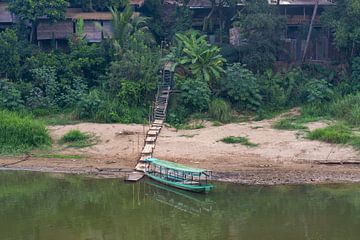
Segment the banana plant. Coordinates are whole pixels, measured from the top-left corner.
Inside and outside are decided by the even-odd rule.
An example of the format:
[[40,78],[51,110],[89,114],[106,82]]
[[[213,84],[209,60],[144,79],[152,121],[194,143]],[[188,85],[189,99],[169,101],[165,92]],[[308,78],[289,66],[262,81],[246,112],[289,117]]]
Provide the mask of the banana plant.
[[209,44],[206,40],[206,35],[200,35],[196,32],[192,31],[185,34],[176,34],[177,43],[177,47],[173,48],[170,54],[165,59],[174,62],[173,69],[179,66],[182,66],[188,69],[191,74],[201,78],[208,82],[220,79],[222,74],[225,72],[223,66],[226,61],[220,53],[220,48],[214,45]]

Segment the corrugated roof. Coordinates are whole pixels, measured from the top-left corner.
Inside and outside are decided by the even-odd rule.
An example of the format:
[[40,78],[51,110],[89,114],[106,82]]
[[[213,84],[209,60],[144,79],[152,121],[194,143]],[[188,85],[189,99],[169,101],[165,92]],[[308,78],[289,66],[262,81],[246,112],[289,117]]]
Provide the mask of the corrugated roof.
[[81,18],[85,20],[110,20],[112,19],[112,15],[111,12],[83,12],[81,9],[77,8],[69,8],[66,13],[66,18],[76,20],[74,19],[79,19]]
[[140,6],[144,5],[144,1],[146,0],[131,0],[130,3],[132,5],[136,5]]
[[[279,3],[279,5],[313,5],[315,4],[314,2],[316,1],[312,0],[280,0]],[[333,5],[335,4],[335,0],[319,0],[319,5]],[[276,0],[268,0],[269,4],[276,5],[278,1]]]
[[0,3],[0,23],[11,23],[13,22],[13,18],[12,15],[8,9],[7,11],[8,4],[6,3]]

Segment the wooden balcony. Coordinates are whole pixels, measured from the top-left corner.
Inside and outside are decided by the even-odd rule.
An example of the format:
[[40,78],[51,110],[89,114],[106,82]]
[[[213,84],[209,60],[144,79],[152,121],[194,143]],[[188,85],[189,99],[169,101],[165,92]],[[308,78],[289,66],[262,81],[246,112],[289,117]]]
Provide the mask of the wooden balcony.
[[[307,15],[306,16],[302,15],[290,15],[292,16],[287,16],[287,24],[290,25],[299,25],[306,24],[310,23],[311,19],[311,16]],[[315,20],[315,24],[320,24],[320,16],[316,16]]]

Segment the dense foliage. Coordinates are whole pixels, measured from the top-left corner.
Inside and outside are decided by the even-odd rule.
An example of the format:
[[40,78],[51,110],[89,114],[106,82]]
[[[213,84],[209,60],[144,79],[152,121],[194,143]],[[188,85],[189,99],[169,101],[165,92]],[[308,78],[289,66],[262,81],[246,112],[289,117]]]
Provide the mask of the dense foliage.
[[3,110],[0,113],[0,153],[16,153],[31,150],[35,148],[43,146],[47,146],[51,144],[51,140],[45,127],[44,124],[38,121],[34,120],[29,117],[25,117],[15,113],[11,113]]
[[[63,19],[68,1],[62,0],[51,1],[38,1],[37,5],[30,1],[10,0],[10,10],[19,16],[21,21],[13,28],[0,32],[0,58],[3,62],[0,66],[0,109],[25,112],[38,116],[70,111],[72,117],[77,119],[102,122],[146,122],[161,76],[160,71],[164,62],[172,61],[175,78],[174,88],[178,93],[172,95],[168,121],[183,122],[193,114],[200,113],[222,122],[227,122],[233,119],[234,112],[247,113],[260,113],[277,111],[297,106],[306,105],[313,109],[321,110],[321,106],[327,106],[331,117],[342,118],[350,124],[357,126],[360,121],[357,100],[360,88],[359,23],[353,20],[359,18],[359,4],[354,0],[340,0],[335,7],[325,10],[322,20],[333,34],[336,45],[342,55],[346,56],[346,61],[338,67],[334,66],[321,67],[313,64],[304,64],[281,71],[274,66],[281,49],[280,40],[285,21],[277,11],[264,0],[246,1],[241,11],[231,16],[218,16],[226,10],[216,5],[216,13],[211,16],[206,32],[190,30],[192,13],[186,6],[187,1],[174,8],[173,12],[165,14],[166,9],[160,1],[146,1],[141,16],[134,14],[133,8],[125,1],[70,0],[71,7],[81,7],[87,11],[109,11],[113,14],[112,26],[115,33],[101,43],[91,44],[87,42],[82,33],[84,22],[80,20],[76,25],[79,34],[69,37],[66,49],[56,49],[45,51],[30,42],[36,37],[34,33],[40,17],[47,16],[52,22]],[[239,27],[241,40],[237,47],[225,43],[224,33],[232,27]],[[215,33],[210,29],[210,21],[221,21],[221,31],[218,45],[209,43],[210,38],[203,33]],[[31,38],[29,42],[27,26],[24,20],[32,25]],[[163,42],[165,38],[172,41],[168,50]],[[97,28],[103,27],[99,23]]]

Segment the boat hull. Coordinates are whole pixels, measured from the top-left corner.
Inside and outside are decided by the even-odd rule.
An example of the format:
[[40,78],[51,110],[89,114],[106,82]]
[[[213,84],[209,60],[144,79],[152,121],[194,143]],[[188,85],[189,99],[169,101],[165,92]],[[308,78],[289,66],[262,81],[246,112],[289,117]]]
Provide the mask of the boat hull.
[[170,186],[178,188],[184,190],[188,191],[201,193],[202,192],[208,192],[213,189],[213,185],[209,184],[203,185],[194,185],[184,184],[177,182],[169,181],[165,179],[155,176],[147,172],[145,172],[145,175],[154,180]]

